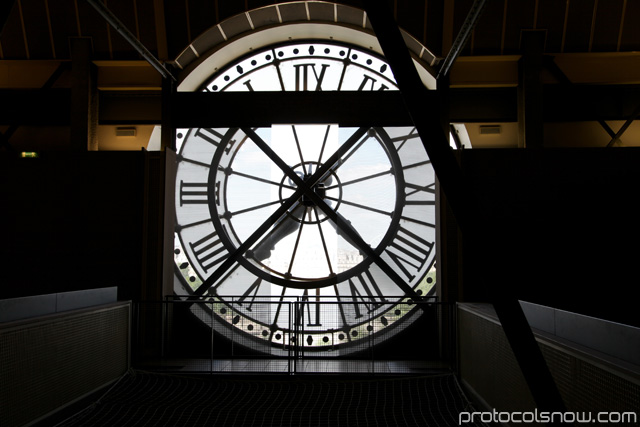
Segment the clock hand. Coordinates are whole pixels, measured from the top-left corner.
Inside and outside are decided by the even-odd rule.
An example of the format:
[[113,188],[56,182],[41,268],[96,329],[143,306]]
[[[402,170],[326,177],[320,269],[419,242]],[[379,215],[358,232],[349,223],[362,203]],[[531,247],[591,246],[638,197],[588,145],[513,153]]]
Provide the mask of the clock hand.
[[[363,251],[358,245],[352,237],[341,228],[337,226],[337,224],[333,221],[328,221],[337,233],[340,236],[348,242],[351,246],[359,251],[360,255],[364,255]],[[347,221],[351,226],[351,223],[345,219],[345,221]]]
[[[282,217],[274,226],[274,230],[254,247],[252,251],[253,258],[258,261],[262,261],[270,257],[272,251],[277,243],[281,240],[299,229],[306,213],[312,214],[309,209],[298,209],[303,205],[297,205],[289,210],[288,215]],[[332,184],[333,178],[330,174],[323,182],[324,186]],[[343,236],[352,246],[356,247],[355,243],[350,241],[348,236]],[[342,234],[341,230],[337,230],[338,234]],[[331,201],[327,202],[331,207]],[[333,222],[332,225],[336,228]]]
[[197,296],[202,295],[222,277],[254,244],[276,223],[293,207],[298,203],[298,199],[302,196],[304,189],[299,188],[287,199],[283,201],[280,207],[274,212],[243,242],[232,252],[230,252],[226,258],[209,277],[205,279],[200,287],[193,292]]
[[[355,247],[367,256],[371,258],[386,275],[406,294],[419,301],[423,298],[408,284],[396,272],[360,235],[356,229],[338,212],[332,209],[323,199],[313,192],[306,194],[335,224],[335,226],[356,243]],[[426,306],[421,305],[421,308],[426,308]]]
[[270,257],[272,251],[277,243],[300,228],[300,222],[303,218],[306,212],[306,209],[300,209],[302,205],[298,205],[291,208],[286,215],[280,218],[274,226],[273,231],[257,244],[252,251],[253,258],[258,261],[262,261]]
[[[303,220],[305,215],[309,213],[309,221],[311,221],[311,209],[298,209],[303,205],[296,205],[290,209],[287,215],[279,219],[274,226],[273,231],[255,246],[252,251],[252,257],[259,262],[269,258],[276,244],[281,240],[299,229]],[[332,175],[327,176],[322,183],[323,186],[331,185],[333,179]],[[327,202],[331,207],[331,201]]]

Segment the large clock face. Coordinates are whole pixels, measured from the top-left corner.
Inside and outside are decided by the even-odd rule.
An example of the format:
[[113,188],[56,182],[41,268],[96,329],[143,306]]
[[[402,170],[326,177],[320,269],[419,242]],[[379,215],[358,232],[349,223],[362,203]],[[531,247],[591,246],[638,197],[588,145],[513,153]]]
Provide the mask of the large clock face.
[[[223,331],[239,332],[243,339],[264,344],[269,351],[285,348],[295,343],[310,350],[347,349],[362,338],[383,338],[392,335],[420,314],[407,301],[433,292],[435,281],[435,178],[431,164],[414,128],[343,128],[333,124],[315,125],[274,125],[268,128],[182,129],[177,133],[178,165],[176,184],[176,224],[175,259],[179,293],[199,294],[211,302],[209,316],[214,317]],[[351,46],[310,42],[279,45],[243,58],[216,73],[202,88],[207,91],[298,90],[397,90],[391,72],[382,58]]]

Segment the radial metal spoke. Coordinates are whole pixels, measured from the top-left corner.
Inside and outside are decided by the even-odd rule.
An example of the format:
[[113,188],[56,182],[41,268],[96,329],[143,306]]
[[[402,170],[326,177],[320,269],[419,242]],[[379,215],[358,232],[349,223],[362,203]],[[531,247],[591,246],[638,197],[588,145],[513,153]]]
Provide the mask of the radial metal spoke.
[[280,203],[280,200],[275,200],[277,201],[274,201],[255,206],[248,208],[243,209],[235,212],[228,212],[227,214],[231,216],[234,216],[246,213],[252,211],[260,209]]
[[181,161],[205,167],[210,169],[211,165],[206,163],[187,158],[180,155],[177,155],[177,158],[179,162]]
[[431,164],[431,160],[428,160],[420,162],[405,166],[403,166],[403,170],[410,169],[416,167],[422,166],[424,165]]
[[325,133],[323,141],[320,152],[318,158],[318,164],[321,164],[322,160],[322,159],[328,138],[331,127],[331,125],[327,125],[327,129]]
[[186,224],[183,225],[177,224],[175,228],[178,232],[186,228],[192,227],[203,224],[208,223],[212,221],[210,218],[202,220]]
[[435,229],[435,224],[424,221],[418,220],[410,217],[402,216],[399,218],[402,220],[413,222],[424,226],[430,227]]
[[281,186],[288,189],[294,190],[297,188],[296,187],[278,183],[279,182],[272,181],[252,175],[247,174],[233,170],[231,170],[230,174],[236,175],[249,179],[273,185],[280,187]]
[[331,186],[324,188],[327,190],[331,190],[339,187],[343,187],[349,185],[376,178],[394,173],[392,169],[391,168],[390,170],[374,174],[360,178],[355,179],[350,181],[342,182],[342,183]]
[[[287,273],[290,275],[292,270],[300,240],[303,230],[304,226],[304,222],[301,222],[299,227],[291,257]],[[306,212],[302,214],[302,218],[304,218]]]
[[334,274],[332,267],[328,250],[322,229],[322,227],[317,210],[314,206],[313,211],[317,224],[320,236],[324,251],[326,259],[330,274]]
[[325,196],[325,199],[343,203],[344,204],[356,207],[365,210],[371,211],[380,214],[388,216],[392,216],[392,212],[389,212],[378,209],[368,206],[359,204],[354,202],[350,202],[346,200],[342,200],[335,198],[327,196]]
[[291,125],[292,130],[297,149],[300,159],[304,175],[307,175],[307,172],[304,159],[303,156],[302,151],[297,133],[295,127],[295,125]]

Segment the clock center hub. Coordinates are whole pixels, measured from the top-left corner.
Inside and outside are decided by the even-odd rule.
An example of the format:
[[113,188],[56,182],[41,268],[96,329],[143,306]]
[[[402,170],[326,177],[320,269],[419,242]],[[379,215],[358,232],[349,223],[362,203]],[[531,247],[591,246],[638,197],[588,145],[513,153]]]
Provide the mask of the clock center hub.
[[[337,211],[342,202],[342,188],[340,179],[335,171],[332,171],[323,179],[311,187],[311,191],[335,211]],[[308,191],[303,194],[299,200],[300,204],[306,208],[306,214],[303,218],[299,218],[295,215],[290,215],[291,218],[298,222],[302,222],[306,224],[313,224],[326,221],[328,218],[324,211],[318,206],[317,199]],[[310,180],[313,174],[323,165],[319,162],[308,161],[303,164],[301,163],[293,166],[292,169],[300,179],[310,184]],[[297,186],[293,180],[285,175],[283,175],[281,182],[279,198],[282,201],[291,195]],[[315,219],[315,214],[309,215],[309,211],[318,213]]]
[[[324,182],[319,182],[321,183],[316,184],[312,189],[315,194],[324,200],[326,194],[326,190]],[[316,206],[312,198],[308,194],[304,194],[302,200],[303,204],[308,207]],[[306,183],[310,179],[311,175],[307,174],[302,178]]]

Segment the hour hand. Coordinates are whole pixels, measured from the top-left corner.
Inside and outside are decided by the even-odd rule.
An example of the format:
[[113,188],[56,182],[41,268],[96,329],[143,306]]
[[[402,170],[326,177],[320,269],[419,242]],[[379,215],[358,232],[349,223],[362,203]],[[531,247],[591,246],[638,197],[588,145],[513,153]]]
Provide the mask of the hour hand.
[[270,257],[277,243],[287,236],[298,230],[306,210],[302,204],[294,207],[276,223],[274,229],[253,248],[253,258],[258,261],[262,261]]
[[[338,235],[342,237],[349,244],[359,251],[360,255],[364,255],[362,247],[354,241],[354,240],[348,233],[343,230],[344,224],[342,228],[333,221],[328,221],[336,231]],[[349,227],[351,232],[357,234],[363,242],[364,241],[353,227],[350,222],[345,220]]]

